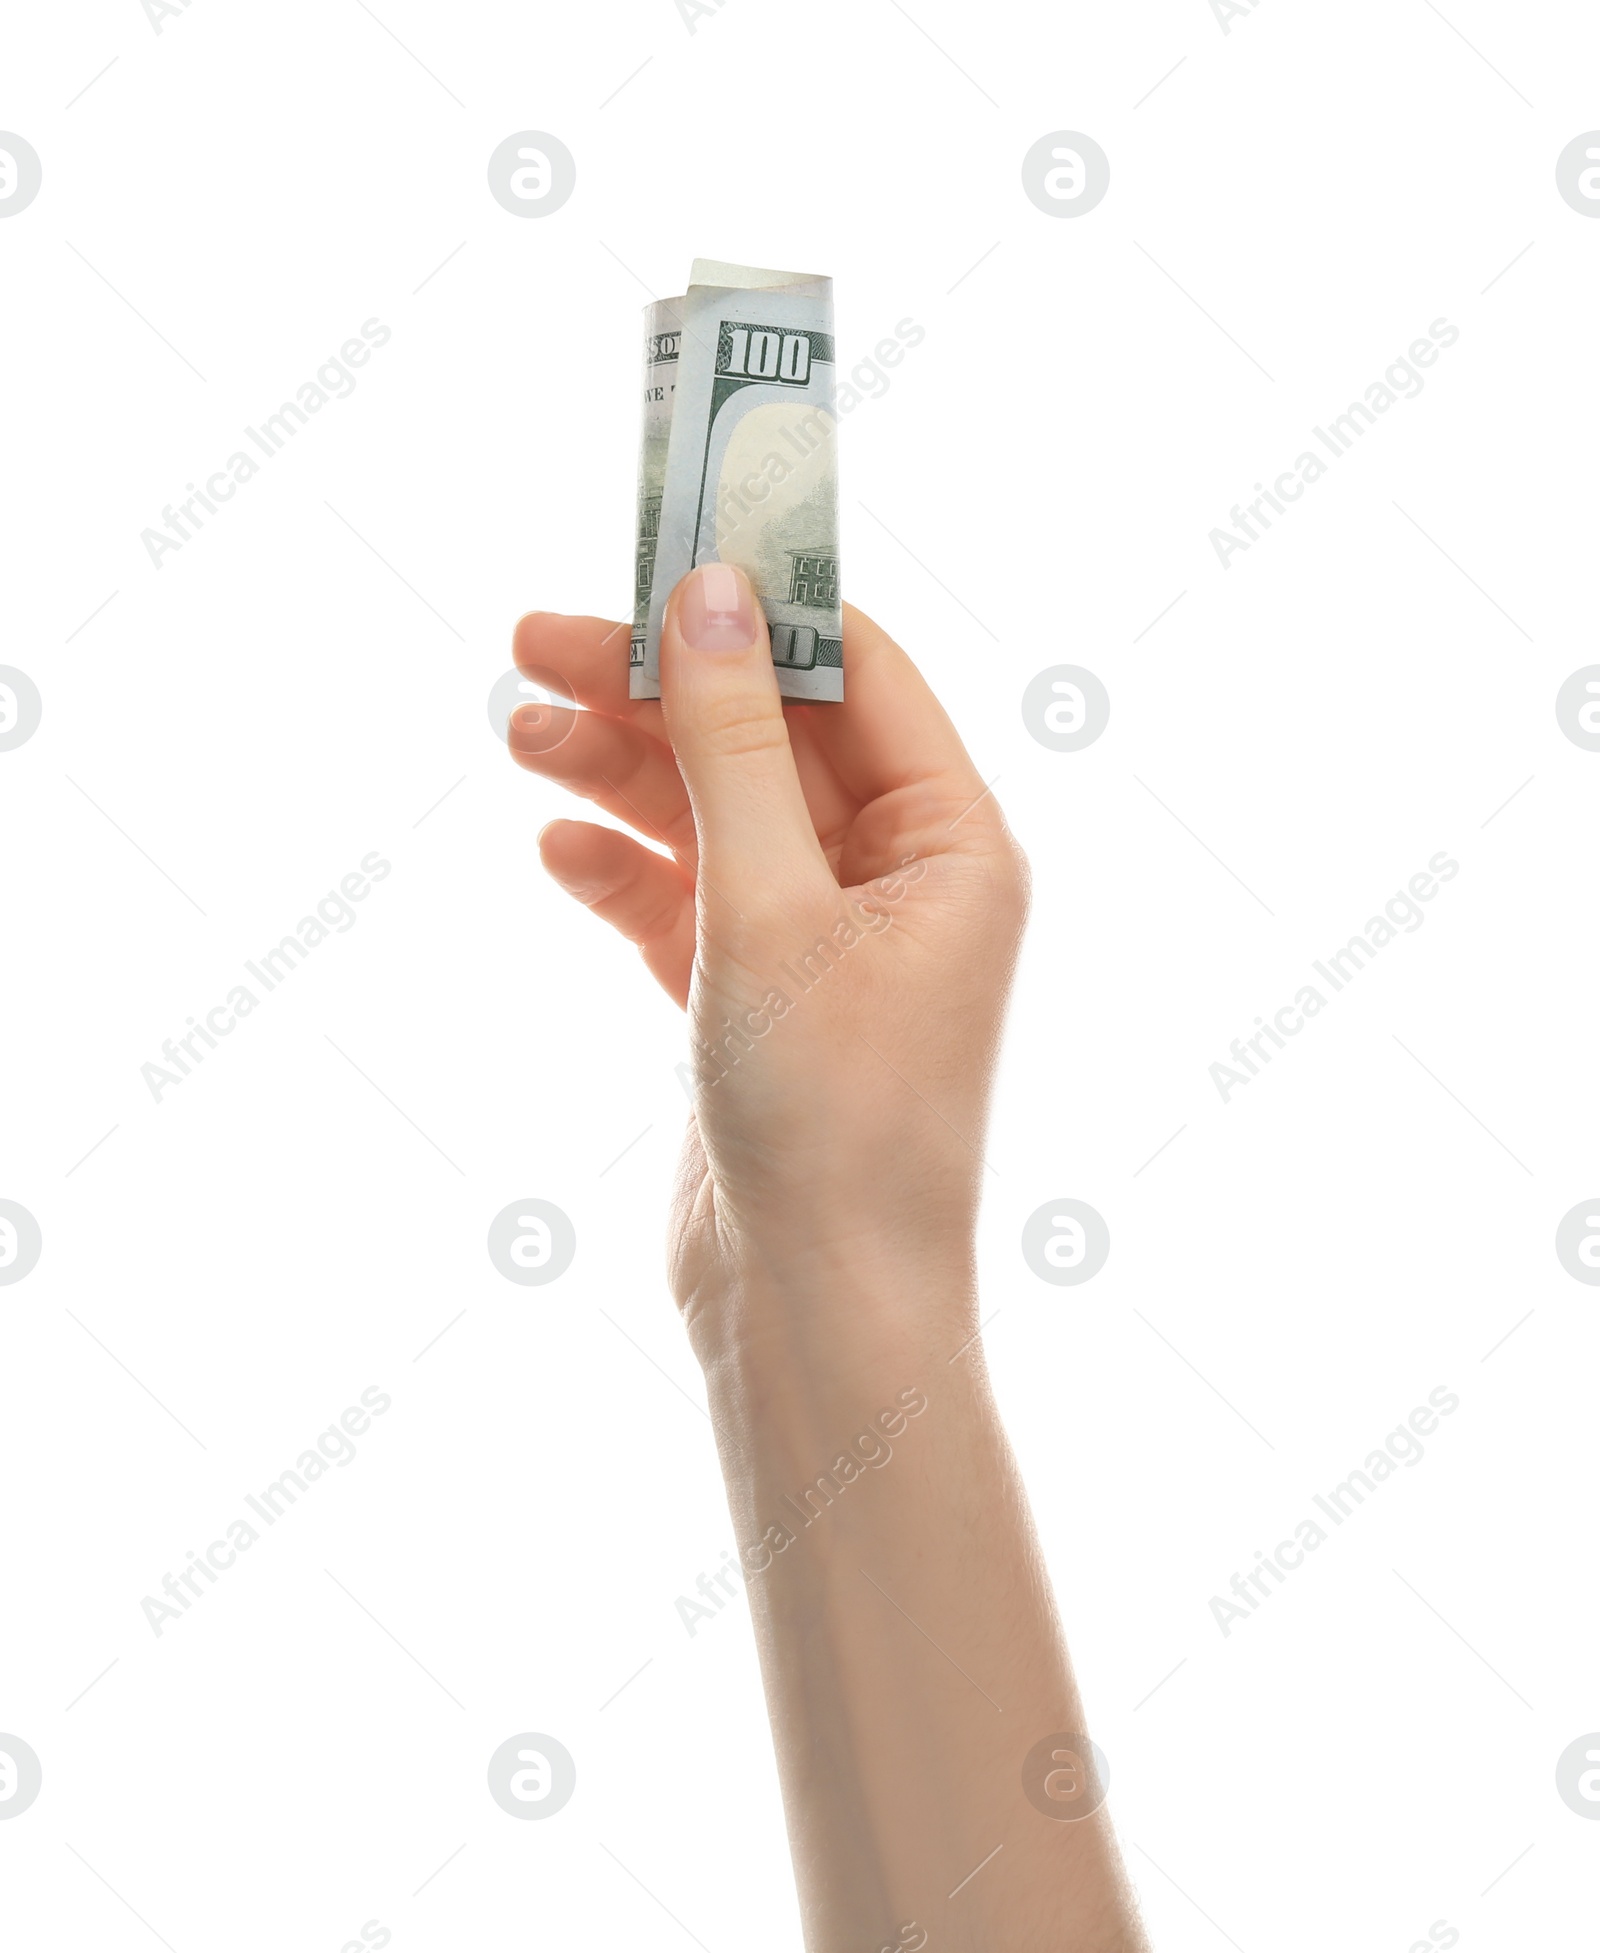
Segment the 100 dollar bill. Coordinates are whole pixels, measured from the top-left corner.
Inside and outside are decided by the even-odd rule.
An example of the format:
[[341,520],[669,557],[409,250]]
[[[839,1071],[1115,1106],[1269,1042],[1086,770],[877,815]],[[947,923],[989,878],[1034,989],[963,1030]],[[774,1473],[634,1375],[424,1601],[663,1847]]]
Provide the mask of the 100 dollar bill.
[[666,600],[687,570],[709,561],[735,564],[748,574],[768,621],[780,692],[796,699],[839,700],[843,695],[842,618],[839,588],[834,334],[830,279],[695,260],[687,295],[646,307],[644,415],[641,440],[634,619],[630,655],[630,696],[659,698],[659,640]]

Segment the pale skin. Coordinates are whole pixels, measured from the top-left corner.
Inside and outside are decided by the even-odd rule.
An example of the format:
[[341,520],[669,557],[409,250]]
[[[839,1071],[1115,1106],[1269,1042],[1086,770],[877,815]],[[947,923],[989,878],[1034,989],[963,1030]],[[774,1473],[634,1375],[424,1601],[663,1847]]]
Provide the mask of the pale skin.
[[562,679],[584,711],[525,706],[512,716],[512,755],[636,831],[559,819],[539,835],[541,861],[556,882],[636,946],[653,978],[687,1011],[698,1088],[673,1198],[668,1275],[706,1384],[761,1661],[808,1952],[1149,1953],[1108,1818],[1080,1749],[1086,1722],[1019,1477],[983,1369],[974,1242],[992,1074],[1029,897],[1026,862],[948,718],[906,654],[866,616],[846,607],[844,703],[781,702],[763,619],[740,573],[708,565],[674,592],[662,634],[662,700],[629,701],[625,626],[536,612],[516,626],[517,664]]

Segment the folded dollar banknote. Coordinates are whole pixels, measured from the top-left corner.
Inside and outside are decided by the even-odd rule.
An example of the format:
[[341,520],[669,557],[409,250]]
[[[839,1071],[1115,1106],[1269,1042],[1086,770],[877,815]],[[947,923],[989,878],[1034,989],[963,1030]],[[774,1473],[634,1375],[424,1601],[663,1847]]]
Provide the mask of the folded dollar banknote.
[[635,605],[630,656],[630,696],[659,698],[659,641],[665,604],[684,573],[707,561],[735,564],[748,574],[767,618],[780,691],[788,697],[837,701],[843,697],[842,620],[839,586],[834,334],[831,280],[824,277],[695,260],[687,294],[645,308],[645,382],[639,477]]

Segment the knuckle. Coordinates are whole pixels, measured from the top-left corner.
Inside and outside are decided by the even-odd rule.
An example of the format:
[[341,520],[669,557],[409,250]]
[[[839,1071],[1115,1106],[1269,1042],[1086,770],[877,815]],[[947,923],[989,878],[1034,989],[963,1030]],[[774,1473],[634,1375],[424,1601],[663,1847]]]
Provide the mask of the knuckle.
[[990,878],[993,895],[1005,915],[1019,928],[1026,922],[1031,908],[1032,892],[1032,873],[1028,855],[1007,829],[990,860]]
[[786,749],[789,735],[779,707],[765,695],[734,692],[708,698],[697,704],[697,742],[708,755],[718,760],[761,759]]
[[1008,835],[1008,847],[1007,852],[1011,878],[1017,900],[1024,913],[1032,906],[1032,870],[1030,860],[1025,850],[1016,840]]
[[738,892],[739,915],[719,918],[717,927],[727,946],[752,969],[770,977],[775,961],[799,945],[809,945],[832,927],[835,919],[811,887],[797,884],[792,877],[765,876],[741,882]]
[[638,947],[644,947],[667,935],[677,926],[681,905],[680,900],[668,891],[661,891],[652,896],[642,899],[628,914],[622,928],[623,935]]

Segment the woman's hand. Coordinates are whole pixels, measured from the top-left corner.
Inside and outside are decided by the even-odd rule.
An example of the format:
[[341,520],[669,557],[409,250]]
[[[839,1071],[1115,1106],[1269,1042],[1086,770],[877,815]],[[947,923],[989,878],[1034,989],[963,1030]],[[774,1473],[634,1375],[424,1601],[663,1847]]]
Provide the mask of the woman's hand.
[[[846,699],[812,706],[780,699],[762,612],[740,570],[715,564],[691,572],[671,598],[662,634],[660,702],[628,699],[625,626],[535,612],[516,627],[515,660],[531,676],[559,676],[586,712],[528,706],[512,715],[509,744],[516,759],[616,816],[672,858],[601,825],[557,820],[539,838],[550,875],[637,946],[659,983],[688,1009],[695,1102],[675,1204],[671,1280],[703,1360],[723,1354],[733,1295],[760,1291],[764,1269],[896,1268],[948,1271],[969,1266],[992,1064],[1026,907],[1026,864],[947,717],[905,653],[863,614],[845,610]],[[761,1334],[759,1311],[741,1316],[740,1335]],[[954,1320],[951,1349],[971,1330]]]
[[783,706],[751,587],[737,570],[709,565],[685,578],[665,614],[660,705],[627,700],[623,626],[538,615],[518,625],[517,663],[569,689],[589,711],[525,707],[511,719],[512,752],[669,849],[671,859],[605,827],[557,821],[541,835],[543,862],[560,883],[638,945],[656,978],[689,1009],[696,1091],[675,1209],[672,1274],[706,1378],[774,1730],[808,1949],[842,1953],[882,1946],[1147,1953],[1083,1738],[1084,1718],[978,1345],[972,1245],[991,1069],[1026,905],[1025,864],[951,726],[906,656],[867,618],[846,612],[844,703]]

